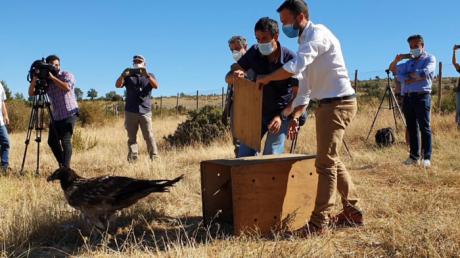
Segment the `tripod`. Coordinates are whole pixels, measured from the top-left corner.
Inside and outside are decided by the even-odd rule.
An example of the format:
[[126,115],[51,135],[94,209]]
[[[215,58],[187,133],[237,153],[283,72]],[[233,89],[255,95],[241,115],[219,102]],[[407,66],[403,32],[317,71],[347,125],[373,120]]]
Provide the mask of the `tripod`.
[[387,86],[376,114],[366,139],[366,143],[367,142],[371,133],[373,129],[381,109],[385,109],[382,107],[386,97],[388,96],[388,109],[392,111],[395,123],[395,127],[397,133],[398,130],[397,117],[397,115],[399,115],[404,125],[404,127],[407,127],[405,120],[400,107],[395,96],[393,89],[391,88],[390,79],[390,74],[389,76],[390,71],[389,69],[385,70],[385,71],[387,75]]
[[[35,142],[37,142],[37,150],[36,175],[39,175],[40,149],[40,145],[42,137],[42,132],[44,128],[45,109],[47,109],[51,120],[53,119],[50,104],[49,98],[45,91],[46,86],[45,82],[40,81],[42,80],[37,80],[36,89],[36,94],[33,98],[33,103],[26,136],[24,153],[20,173],[22,175],[24,175],[23,171],[27,152],[33,130],[35,130]],[[52,128],[49,129],[52,130]]]

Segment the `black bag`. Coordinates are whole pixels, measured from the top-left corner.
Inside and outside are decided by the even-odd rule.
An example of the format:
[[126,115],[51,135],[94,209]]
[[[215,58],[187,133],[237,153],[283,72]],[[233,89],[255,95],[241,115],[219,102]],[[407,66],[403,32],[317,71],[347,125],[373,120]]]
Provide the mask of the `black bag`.
[[392,128],[384,128],[379,130],[378,130],[375,136],[375,138],[376,142],[379,147],[388,147],[394,144],[395,140],[395,139]]

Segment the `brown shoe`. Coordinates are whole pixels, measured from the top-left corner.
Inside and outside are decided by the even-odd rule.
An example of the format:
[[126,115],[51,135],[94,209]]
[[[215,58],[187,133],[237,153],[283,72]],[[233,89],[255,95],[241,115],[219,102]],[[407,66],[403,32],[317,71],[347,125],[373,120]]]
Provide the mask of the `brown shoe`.
[[319,227],[314,224],[310,222],[303,226],[303,227],[292,232],[291,233],[292,236],[304,237],[308,237],[324,235],[325,234],[327,229],[324,227]]
[[346,207],[342,212],[331,218],[331,223],[333,226],[340,227],[357,227],[364,226],[363,213],[359,210],[355,208],[350,207]]

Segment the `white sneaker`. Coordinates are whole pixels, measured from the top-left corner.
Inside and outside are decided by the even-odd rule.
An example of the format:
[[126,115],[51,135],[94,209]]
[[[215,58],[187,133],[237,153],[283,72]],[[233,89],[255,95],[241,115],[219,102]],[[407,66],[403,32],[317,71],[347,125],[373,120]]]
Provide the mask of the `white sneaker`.
[[423,164],[424,168],[428,168],[431,167],[431,161],[429,160],[423,160]]
[[408,166],[415,165],[420,165],[420,160],[415,160],[411,158],[408,158],[407,160],[403,162],[403,164]]

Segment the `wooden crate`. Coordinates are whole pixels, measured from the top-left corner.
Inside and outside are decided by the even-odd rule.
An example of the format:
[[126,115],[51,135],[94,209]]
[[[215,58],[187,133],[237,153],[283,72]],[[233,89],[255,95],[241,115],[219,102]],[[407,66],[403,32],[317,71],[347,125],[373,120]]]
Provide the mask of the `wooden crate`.
[[233,224],[234,234],[257,232],[264,236],[270,235],[272,231],[281,229],[294,230],[300,228],[308,221],[313,209],[316,196],[318,177],[314,167],[315,156],[285,154],[287,155],[267,156],[225,160],[202,161],[201,166],[201,174],[202,194],[203,216],[206,223],[216,222]]
[[254,82],[244,79],[238,79],[234,86],[233,116],[233,135],[242,143],[259,152],[261,149],[261,144],[262,134],[261,130],[262,122],[262,97],[263,93]]

